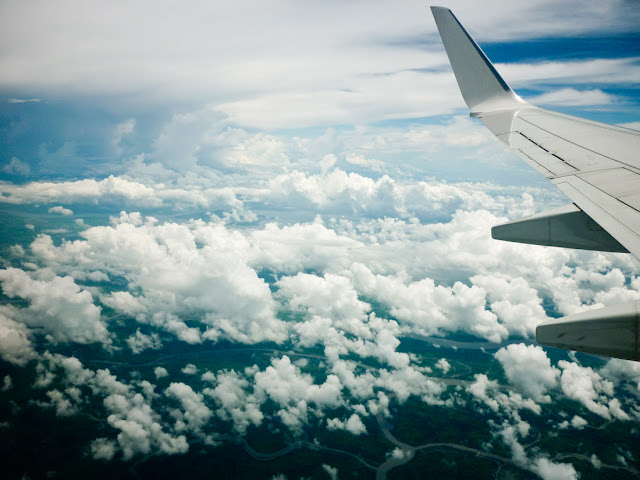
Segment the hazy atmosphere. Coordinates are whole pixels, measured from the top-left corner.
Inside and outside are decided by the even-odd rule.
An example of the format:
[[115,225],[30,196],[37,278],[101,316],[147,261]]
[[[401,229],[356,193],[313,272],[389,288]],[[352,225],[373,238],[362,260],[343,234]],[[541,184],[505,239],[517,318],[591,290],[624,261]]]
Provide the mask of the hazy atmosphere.
[[[0,3],[0,457],[7,478],[237,478],[289,479],[412,478],[624,479],[640,477],[640,363],[544,348],[535,344],[535,326],[548,319],[640,298],[640,265],[633,256],[523,245],[492,240],[490,230],[494,225],[571,202],[468,115],[428,6],[424,1],[247,1],[120,2],[28,1]],[[545,108],[640,130],[640,12],[635,1],[446,2],[516,92],[527,101]]]

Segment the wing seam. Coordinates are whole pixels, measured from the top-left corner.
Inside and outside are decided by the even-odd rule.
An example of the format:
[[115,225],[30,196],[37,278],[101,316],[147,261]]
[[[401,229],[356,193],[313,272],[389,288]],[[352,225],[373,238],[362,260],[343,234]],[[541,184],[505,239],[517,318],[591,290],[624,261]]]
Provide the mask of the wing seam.
[[582,149],[598,155],[631,168],[637,168],[629,164],[624,161],[613,158],[607,155],[591,149],[567,139],[546,129],[527,120],[523,117],[519,117],[520,120],[529,124],[559,139],[575,146]]

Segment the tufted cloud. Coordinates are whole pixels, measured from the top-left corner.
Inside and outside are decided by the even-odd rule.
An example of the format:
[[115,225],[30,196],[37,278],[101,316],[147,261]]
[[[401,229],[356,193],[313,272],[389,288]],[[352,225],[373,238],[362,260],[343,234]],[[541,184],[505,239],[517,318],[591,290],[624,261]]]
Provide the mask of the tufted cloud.
[[544,350],[540,346],[528,345],[522,344],[512,344],[497,351],[494,356],[501,363],[507,377],[520,391],[537,402],[548,403],[552,400],[546,391],[556,388],[559,370],[552,365]]
[[15,321],[11,317],[17,313],[12,309],[4,307],[0,311],[0,356],[4,360],[15,364],[24,366],[27,362],[36,357],[30,338],[30,330],[22,323]]
[[16,316],[24,323],[31,328],[41,330],[54,342],[69,342],[88,343],[99,342],[106,346],[111,345],[111,338],[104,323],[101,319],[100,308],[93,303],[93,296],[89,291],[81,289],[70,276],[62,277],[43,271],[42,278],[34,278],[22,270],[14,268],[0,270],[0,278],[3,293],[11,298],[20,297],[30,302],[27,308],[16,310]]
[[569,362],[562,360],[557,364],[562,370],[560,378],[560,383],[563,393],[568,397],[579,402],[590,411],[606,419],[616,418],[622,420],[629,420],[628,414],[621,409],[620,401],[616,398],[612,398],[614,395],[614,387],[613,383],[605,379],[590,367],[583,367],[573,362]]

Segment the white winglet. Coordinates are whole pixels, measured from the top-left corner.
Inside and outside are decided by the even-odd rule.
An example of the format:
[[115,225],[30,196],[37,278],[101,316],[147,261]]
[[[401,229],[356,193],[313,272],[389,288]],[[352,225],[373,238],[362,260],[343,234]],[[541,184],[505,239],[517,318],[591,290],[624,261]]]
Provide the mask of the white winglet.
[[496,70],[484,53],[462,26],[455,16],[449,9],[442,7],[430,7],[463,97],[472,114],[519,108],[530,105],[513,92]]

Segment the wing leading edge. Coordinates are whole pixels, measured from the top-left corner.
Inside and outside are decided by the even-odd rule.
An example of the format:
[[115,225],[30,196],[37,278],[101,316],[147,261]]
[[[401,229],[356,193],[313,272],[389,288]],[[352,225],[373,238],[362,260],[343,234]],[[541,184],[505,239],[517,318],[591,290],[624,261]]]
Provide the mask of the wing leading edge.
[[[631,253],[640,260],[640,156],[640,132],[548,111],[525,102],[507,85],[486,56],[449,9],[442,7],[430,7],[463,97],[473,117],[479,118],[492,133],[529,164],[553,183],[574,202],[565,207],[493,227],[492,238],[523,243]],[[631,302],[549,321],[538,326],[536,333],[537,341],[544,345],[639,361],[640,302]]]

